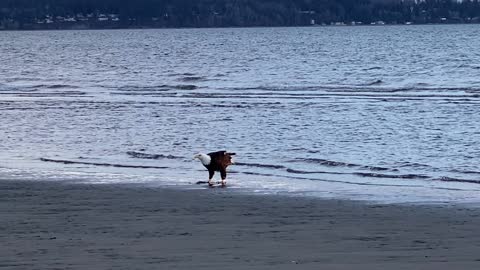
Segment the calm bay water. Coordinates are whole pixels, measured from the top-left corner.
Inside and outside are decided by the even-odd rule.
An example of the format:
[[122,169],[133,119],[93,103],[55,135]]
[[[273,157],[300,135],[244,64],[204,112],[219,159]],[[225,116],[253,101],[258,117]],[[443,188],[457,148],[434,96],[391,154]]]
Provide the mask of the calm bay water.
[[209,176],[199,162],[191,159],[195,153],[226,149],[237,153],[237,165],[231,167],[229,176],[231,188],[249,192],[272,193],[394,202],[480,202],[480,106],[480,28],[476,25],[436,26],[323,27],[301,28],[205,29],[23,32],[0,32],[0,178],[77,180],[88,182],[137,183],[155,186],[174,185],[197,188],[193,183]]

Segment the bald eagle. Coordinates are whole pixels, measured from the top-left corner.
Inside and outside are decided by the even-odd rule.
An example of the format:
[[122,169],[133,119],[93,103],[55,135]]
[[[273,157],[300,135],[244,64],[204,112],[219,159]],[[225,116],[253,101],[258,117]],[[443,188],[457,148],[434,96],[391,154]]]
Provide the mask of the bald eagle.
[[229,165],[233,164],[232,157],[236,153],[230,153],[226,151],[216,151],[218,152],[213,152],[206,154],[200,153],[195,155],[193,159],[199,159],[204,166],[208,169],[209,174],[209,178],[208,182],[209,186],[213,186],[212,179],[216,170],[220,172],[222,181],[221,182],[222,186],[226,186],[226,180],[227,174],[226,169]]

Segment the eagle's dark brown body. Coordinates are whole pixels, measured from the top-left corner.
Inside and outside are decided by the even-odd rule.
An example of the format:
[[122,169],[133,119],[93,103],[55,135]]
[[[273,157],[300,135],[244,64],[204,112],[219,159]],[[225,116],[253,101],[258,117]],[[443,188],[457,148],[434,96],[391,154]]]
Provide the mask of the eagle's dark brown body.
[[230,153],[226,151],[216,151],[218,152],[213,152],[206,154],[200,153],[194,156],[194,159],[199,159],[202,163],[207,169],[209,173],[209,177],[208,184],[213,187],[212,179],[216,171],[220,171],[222,182],[221,182],[224,187],[226,183],[225,181],[227,174],[226,170],[229,165],[233,164],[232,157],[236,153]]
[[227,174],[226,170],[228,166],[232,164],[232,156],[236,154],[234,153],[229,153],[225,151],[220,151],[216,152],[212,152],[207,154],[211,159],[210,164],[204,166],[208,169],[209,173],[209,179],[212,179],[216,170],[220,172],[222,181],[226,179]]

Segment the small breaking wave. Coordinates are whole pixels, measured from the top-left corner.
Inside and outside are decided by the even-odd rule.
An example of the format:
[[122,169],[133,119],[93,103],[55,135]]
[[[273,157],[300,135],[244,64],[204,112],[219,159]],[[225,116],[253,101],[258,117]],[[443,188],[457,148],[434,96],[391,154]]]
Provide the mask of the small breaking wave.
[[124,168],[131,168],[152,169],[166,169],[170,167],[160,166],[155,166],[135,165],[130,165],[120,164],[108,163],[88,162],[79,161],[65,160],[58,159],[40,158],[40,160],[44,162],[48,162],[66,164],[90,165],[95,166],[111,167]]
[[328,160],[324,159],[314,158],[298,158],[294,160],[291,161],[294,162],[298,162],[315,163],[321,165],[333,167],[341,166],[344,167],[360,167],[360,165],[351,163],[341,162]]
[[118,88],[112,89],[114,94],[144,95],[155,94],[172,90],[194,90],[198,88],[198,86],[191,84],[184,84],[172,85],[162,84],[164,85],[148,86],[123,86]]
[[[357,182],[344,180],[340,180],[326,179],[316,178],[300,177],[298,176],[294,177],[290,176],[289,178],[293,179],[304,180],[317,181],[333,183],[341,183],[354,185],[363,186],[379,186],[400,187],[423,187],[420,185],[397,184],[376,183],[364,182]],[[279,175],[263,173],[251,172],[241,172],[244,174],[248,175],[274,177],[284,177],[280,175]]]
[[[353,175],[363,177],[381,178],[400,179],[431,179],[432,177],[424,175],[418,174],[387,174],[367,172],[346,172],[324,171],[309,171],[289,168],[285,166],[281,165],[266,164],[252,163],[235,163],[235,165],[262,168],[279,169],[284,170],[288,173],[301,175],[318,174],[341,175]],[[395,169],[390,169],[381,167],[367,166],[342,162],[337,162],[328,160],[320,159],[309,159],[319,163],[323,165],[335,167],[339,166],[354,167],[359,169],[382,170],[387,170],[393,172],[399,171]]]
[[480,180],[467,179],[463,179],[450,177],[439,177],[441,178],[434,179],[434,180],[446,182],[452,182],[467,183],[480,184]]
[[427,169],[432,169],[432,166],[427,164],[424,164],[416,162],[400,162],[395,164],[396,167],[404,168]]
[[209,80],[205,77],[203,76],[186,76],[181,78],[180,77],[179,81],[188,82],[192,82],[205,81]]
[[133,158],[146,159],[152,159],[156,160],[161,159],[183,159],[183,157],[171,155],[153,154],[144,153],[132,151],[130,151],[126,152],[126,154]]
[[78,86],[62,84],[49,85],[41,84],[36,85],[26,86],[16,86],[18,87],[4,85],[0,85],[0,95],[16,96],[21,97],[73,97],[84,96],[88,93],[78,90],[74,90],[80,88]]
[[384,84],[384,81],[383,81],[379,79],[374,81],[373,81],[366,84],[367,86],[371,86]]
[[312,174],[321,173],[325,173],[327,172],[319,171],[305,171],[292,169],[288,168],[286,171],[290,173],[297,174]]
[[[399,93],[396,97],[430,97],[462,97],[461,93],[479,92],[478,87],[441,87],[425,82],[418,82],[406,85],[393,86],[380,79],[372,79],[372,81],[366,81],[362,83],[349,85],[337,84],[314,85],[300,86],[287,86],[277,85],[267,86],[263,85],[246,87],[233,87],[227,89],[233,90],[237,93],[260,94],[267,95],[283,93],[286,94],[300,93],[300,95],[309,94],[317,97],[328,96],[355,96],[355,94],[371,94],[371,96],[377,96],[383,94],[388,94]],[[421,92],[427,91],[426,94]],[[453,92],[455,94],[448,94]]]
[[381,70],[382,68],[383,67],[375,66],[374,67],[370,67],[362,69],[365,71],[372,70]]
[[456,173],[469,174],[479,174],[480,176],[480,171],[464,170],[455,169],[450,171]]
[[54,84],[52,85],[47,85],[44,87],[51,89],[59,89],[66,88],[75,89],[80,88],[80,87],[72,85],[62,84]]
[[248,172],[243,172],[243,174],[247,175],[262,176],[273,177],[278,176],[273,174],[260,173],[254,172],[250,172],[246,171]]
[[288,173],[299,174],[349,174],[347,173],[336,172],[320,171],[308,171],[298,170],[289,168],[286,170]]
[[20,97],[75,97],[86,96],[87,94],[86,92],[80,91],[72,91],[52,92],[43,92],[35,91],[30,91],[11,92],[1,93],[0,94],[13,95]]
[[367,173],[363,172],[357,172],[349,173],[339,172],[317,171],[307,171],[291,169],[290,168],[286,170],[286,171],[290,173],[297,174],[327,174],[348,175],[354,175],[364,177],[383,178],[404,179],[427,179],[431,178],[429,176],[413,174],[394,175],[390,174]]
[[325,159],[313,158],[298,158],[291,161],[292,162],[302,162],[318,164],[323,166],[334,167],[352,167],[371,170],[376,171],[397,171],[396,169],[374,166],[369,166],[351,163],[335,161]]
[[80,87],[75,85],[65,84],[37,84],[33,85],[20,87],[23,89],[21,90],[30,90],[49,89],[79,89]]
[[352,174],[357,175],[363,177],[385,178],[402,179],[426,179],[430,178],[429,176],[414,174],[395,175],[385,174],[369,173],[357,172]]
[[242,166],[254,167],[261,168],[266,168],[281,169],[285,169],[286,167],[282,165],[263,164],[257,163],[248,163],[236,162],[235,165]]
[[189,84],[185,84],[187,85],[178,85],[170,86],[170,88],[178,90],[194,90],[198,88],[198,86]]
[[124,86],[120,87],[114,89],[121,92],[161,92],[166,91],[168,90],[166,85],[152,86],[142,86],[126,85],[128,86]]

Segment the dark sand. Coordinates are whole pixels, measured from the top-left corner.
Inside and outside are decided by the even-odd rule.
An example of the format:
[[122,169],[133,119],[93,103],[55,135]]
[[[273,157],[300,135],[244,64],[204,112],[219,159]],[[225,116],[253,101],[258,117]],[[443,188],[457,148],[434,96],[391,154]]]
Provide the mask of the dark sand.
[[277,196],[249,196],[234,194],[228,189],[208,189],[197,191],[178,191],[166,189],[152,189],[117,185],[111,186],[0,181],[0,242],[0,269],[276,269],[480,269],[480,210],[438,206],[383,206],[344,201],[312,199],[288,198]]

